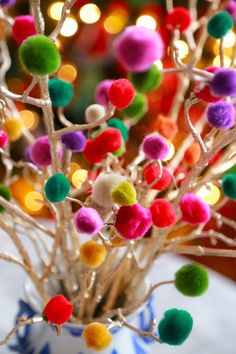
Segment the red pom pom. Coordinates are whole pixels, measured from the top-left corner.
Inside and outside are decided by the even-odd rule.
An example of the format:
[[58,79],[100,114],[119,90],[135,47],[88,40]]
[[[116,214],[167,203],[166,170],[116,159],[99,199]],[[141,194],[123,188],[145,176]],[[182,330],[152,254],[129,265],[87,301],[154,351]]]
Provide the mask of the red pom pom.
[[[220,101],[224,97],[215,97],[211,92],[210,87],[207,82],[203,83],[197,82],[196,83],[194,91],[196,97],[206,102],[212,103]],[[221,68],[211,66],[204,69],[206,71],[211,73],[215,73]]]
[[186,193],[182,198],[180,202],[180,207],[182,215],[182,220],[192,225],[195,225],[203,223],[207,223],[210,219],[211,215],[210,210],[210,206],[204,202],[197,196],[191,193]]
[[[152,188],[152,189],[159,190],[163,190],[170,186],[172,182],[173,177],[171,173],[164,167],[163,166],[163,171],[162,176],[159,180]],[[145,179],[148,184],[152,184],[153,181],[158,178],[159,172],[159,166],[154,164],[146,168],[144,172],[144,177]]]
[[120,110],[121,110],[129,106],[132,102],[134,98],[135,94],[135,90],[133,86],[128,79],[119,79],[119,80],[115,80],[112,84],[108,92],[108,96],[111,103]]
[[191,16],[188,10],[183,7],[176,7],[170,12],[169,12],[166,18],[166,25],[168,29],[173,30],[177,29],[181,32],[183,32],[190,26],[191,22]]
[[168,200],[162,199],[155,199],[151,205],[150,209],[152,216],[153,224],[158,227],[167,227],[171,226],[175,224],[176,220],[175,210],[173,206]]
[[4,148],[7,144],[9,140],[9,138],[6,132],[2,130],[0,130],[0,148]]
[[15,17],[13,26],[12,31],[13,37],[15,41],[19,44],[20,44],[26,39],[29,37],[37,34],[36,27],[35,29],[34,17],[29,15],[21,15],[23,16],[19,16]]
[[43,316],[46,320],[47,321],[53,324],[60,325],[62,325],[66,323],[70,318],[72,314],[73,310],[73,305],[62,295],[58,295],[54,297],[53,297],[47,304],[43,312]]
[[102,147],[98,144],[96,140],[88,139],[85,146],[84,151],[83,149],[83,154],[85,158],[89,163],[93,164],[101,162],[104,156],[104,152]]
[[98,135],[97,135],[95,139],[97,144],[99,144],[104,153],[104,154],[110,152],[114,152],[120,149],[122,145],[123,141],[121,132],[118,129],[114,128],[107,128],[107,129],[103,131]]

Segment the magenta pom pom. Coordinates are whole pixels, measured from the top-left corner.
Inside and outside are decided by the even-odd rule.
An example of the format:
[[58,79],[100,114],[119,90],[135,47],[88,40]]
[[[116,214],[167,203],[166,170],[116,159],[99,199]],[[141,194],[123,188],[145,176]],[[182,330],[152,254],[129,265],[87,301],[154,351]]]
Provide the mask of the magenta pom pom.
[[0,148],[4,148],[7,144],[9,140],[9,138],[6,132],[2,130],[0,130]]
[[180,202],[180,207],[182,215],[182,220],[190,224],[195,225],[203,223],[207,223],[209,221],[211,216],[210,211],[210,206],[204,202],[197,196],[191,193],[186,193],[183,197]]
[[92,208],[83,207],[75,214],[74,221],[78,232],[79,232],[91,235],[95,235],[101,230],[103,226],[103,222],[100,216],[96,210]]
[[216,128],[218,128],[224,131],[228,130],[234,126],[235,124],[235,111],[234,107],[231,103],[225,102],[217,102],[219,103],[214,103],[209,105],[206,112],[207,118],[208,121],[210,125]]
[[106,107],[108,104],[109,103],[108,92],[113,82],[113,80],[105,80],[101,82],[100,82],[97,87],[95,93],[95,100],[97,103]]
[[15,41],[19,44],[20,44],[26,39],[29,37],[34,35],[37,34],[36,27],[35,29],[34,17],[29,15],[21,15],[23,16],[19,16],[15,17],[12,30],[13,37]]
[[118,211],[116,216],[115,227],[116,229],[123,238],[128,240],[137,239],[143,237],[147,232],[152,225],[152,218],[151,213],[149,210],[138,204],[131,206],[122,206]]
[[226,5],[226,8],[225,9],[232,17],[235,22],[236,20],[236,2],[233,0],[229,1]]
[[16,1],[17,0],[0,0],[0,6],[5,7],[9,7],[14,5]]
[[[43,136],[38,138],[37,138],[33,145],[31,146],[30,153],[30,158],[33,163],[42,168],[44,168],[50,166],[52,162],[51,158],[50,147],[48,139],[48,136]],[[58,148],[58,153],[59,159],[62,155],[62,152],[60,148]]]
[[64,148],[70,150],[74,152],[79,152],[83,151],[84,148],[86,143],[86,139],[83,133],[84,132],[78,131],[80,132],[72,132],[66,133],[61,136],[61,141]]
[[214,96],[236,96],[236,71],[231,69],[220,69],[220,70],[216,72],[213,78],[210,82],[210,88]]
[[146,136],[143,141],[142,147],[143,151],[147,158],[155,160],[161,160],[165,159],[168,154],[169,150],[169,147],[167,141],[160,135],[156,134],[152,134],[147,136]]
[[143,27],[133,26],[128,26],[117,38],[115,42],[115,53],[117,57],[121,64],[125,67],[127,71],[135,72],[139,72],[147,70],[155,61],[162,58],[164,50],[163,42],[160,36],[157,32],[147,28]]

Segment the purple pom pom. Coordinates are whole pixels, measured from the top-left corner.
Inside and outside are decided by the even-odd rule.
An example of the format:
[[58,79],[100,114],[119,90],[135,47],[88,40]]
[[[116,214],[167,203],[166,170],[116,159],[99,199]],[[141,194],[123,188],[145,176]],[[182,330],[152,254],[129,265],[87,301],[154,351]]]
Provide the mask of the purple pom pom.
[[234,126],[235,122],[235,110],[232,104],[225,102],[217,102],[219,103],[214,103],[209,105],[206,112],[208,121],[211,126],[221,129],[224,131],[228,130]]
[[14,5],[16,1],[17,0],[0,0],[0,6],[5,7],[9,7]]
[[92,208],[82,207],[75,215],[74,220],[77,231],[83,233],[91,235],[95,235],[101,230],[103,226],[103,222],[100,216],[96,210]]
[[162,58],[164,50],[163,42],[158,32],[152,30],[144,27],[132,26],[128,26],[121,35],[119,35],[115,42],[115,51],[117,58],[125,68],[129,71],[135,72],[139,72],[147,70],[155,61]]
[[169,147],[167,141],[160,135],[156,134],[152,134],[145,137],[142,146],[143,151],[145,154],[147,158],[155,160],[161,160],[165,159],[168,154],[169,150]]
[[[50,147],[48,139],[48,136],[44,136],[37,138],[33,145],[31,146],[30,153],[30,158],[33,163],[38,166],[42,168],[44,168],[50,166],[52,162],[51,158]],[[58,157],[61,158],[62,154],[62,150],[58,147]]]
[[232,17],[235,22],[236,20],[236,2],[233,0],[232,0],[228,2],[226,6],[226,10]]
[[84,148],[86,143],[86,139],[83,133],[79,131],[80,132],[72,132],[66,133],[61,136],[61,142],[64,148],[70,150],[74,152],[79,152],[83,151]]
[[213,78],[210,82],[210,88],[214,96],[236,96],[236,72],[235,70],[227,69],[219,69],[215,74]]
[[105,80],[101,82],[100,82],[97,87],[95,93],[95,101],[99,104],[104,106],[107,107],[109,102],[108,93],[109,90],[114,80]]

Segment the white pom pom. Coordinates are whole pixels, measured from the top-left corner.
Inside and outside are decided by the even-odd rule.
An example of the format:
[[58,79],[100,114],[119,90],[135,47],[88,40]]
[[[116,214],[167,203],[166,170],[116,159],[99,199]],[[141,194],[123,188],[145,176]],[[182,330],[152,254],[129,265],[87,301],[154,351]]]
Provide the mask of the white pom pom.
[[86,121],[89,123],[92,123],[101,119],[105,116],[105,109],[102,105],[96,104],[92,104],[86,109],[85,114]]

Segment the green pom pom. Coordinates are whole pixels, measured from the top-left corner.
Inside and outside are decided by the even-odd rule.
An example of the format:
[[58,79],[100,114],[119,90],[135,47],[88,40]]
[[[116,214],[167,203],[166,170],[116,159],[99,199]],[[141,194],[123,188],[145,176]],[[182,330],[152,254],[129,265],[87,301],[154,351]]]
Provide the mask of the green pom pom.
[[138,120],[142,118],[146,113],[148,109],[148,105],[146,96],[142,94],[138,93],[136,93],[135,97],[132,103],[125,109],[121,111],[122,116],[125,118],[136,119]]
[[236,174],[232,173],[228,173],[223,177],[222,182],[222,186],[224,195],[232,199],[236,200]]
[[232,166],[227,172],[229,173],[236,174],[236,164]]
[[233,28],[233,20],[229,13],[227,12],[220,12],[213,16],[209,21],[207,26],[207,30],[209,35],[216,39],[220,39],[224,37],[228,32],[229,30]]
[[175,285],[178,290],[179,291],[183,294],[187,296],[199,296],[206,292],[208,288],[209,282],[208,278],[208,274],[205,268],[204,267],[197,264],[190,264],[184,266],[177,271],[175,275]]
[[150,68],[150,69],[144,72],[134,73],[136,72],[132,73],[129,74],[129,78],[135,87],[137,91],[138,91],[142,93],[147,93],[154,90],[161,84],[162,78],[163,76],[161,72],[155,64],[153,64]]
[[70,183],[68,179],[65,175],[61,173],[57,173],[48,179],[45,185],[45,193],[47,198],[50,202],[55,203],[63,201],[67,196],[70,190]]
[[161,341],[170,345],[181,345],[188,337],[191,332],[193,325],[193,320],[191,316],[187,311],[183,310],[174,309],[170,309],[164,313],[164,318],[160,322],[158,326],[158,330]]
[[135,188],[129,183],[130,182],[124,181],[113,189],[112,192],[112,198],[113,202],[123,206],[131,206],[135,204],[136,202],[136,192]]
[[126,141],[128,138],[128,130],[127,128],[121,119],[117,118],[113,118],[109,120],[107,124],[110,128],[111,127],[118,129],[121,133],[122,135],[124,140]]
[[20,60],[26,71],[33,75],[42,76],[46,75],[50,75],[56,72],[60,66],[61,60],[60,55],[56,46],[54,42],[49,38],[43,35],[37,35],[30,37],[24,41],[19,50]]
[[[11,197],[11,193],[8,187],[9,186],[7,186],[4,184],[0,184],[0,196],[5,199],[5,200],[10,201]],[[0,213],[2,213],[6,210],[5,209],[4,207],[0,205]]]
[[124,143],[121,147],[121,148],[114,152],[113,153],[114,156],[119,157],[125,153],[126,151],[126,147]]
[[54,79],[49,80],[49,91],[52,102],[53,107],[63,107],[67,106],[70,102],[73,96],[73,85],[70,83],[64,81],[57,78],[52,78]]

